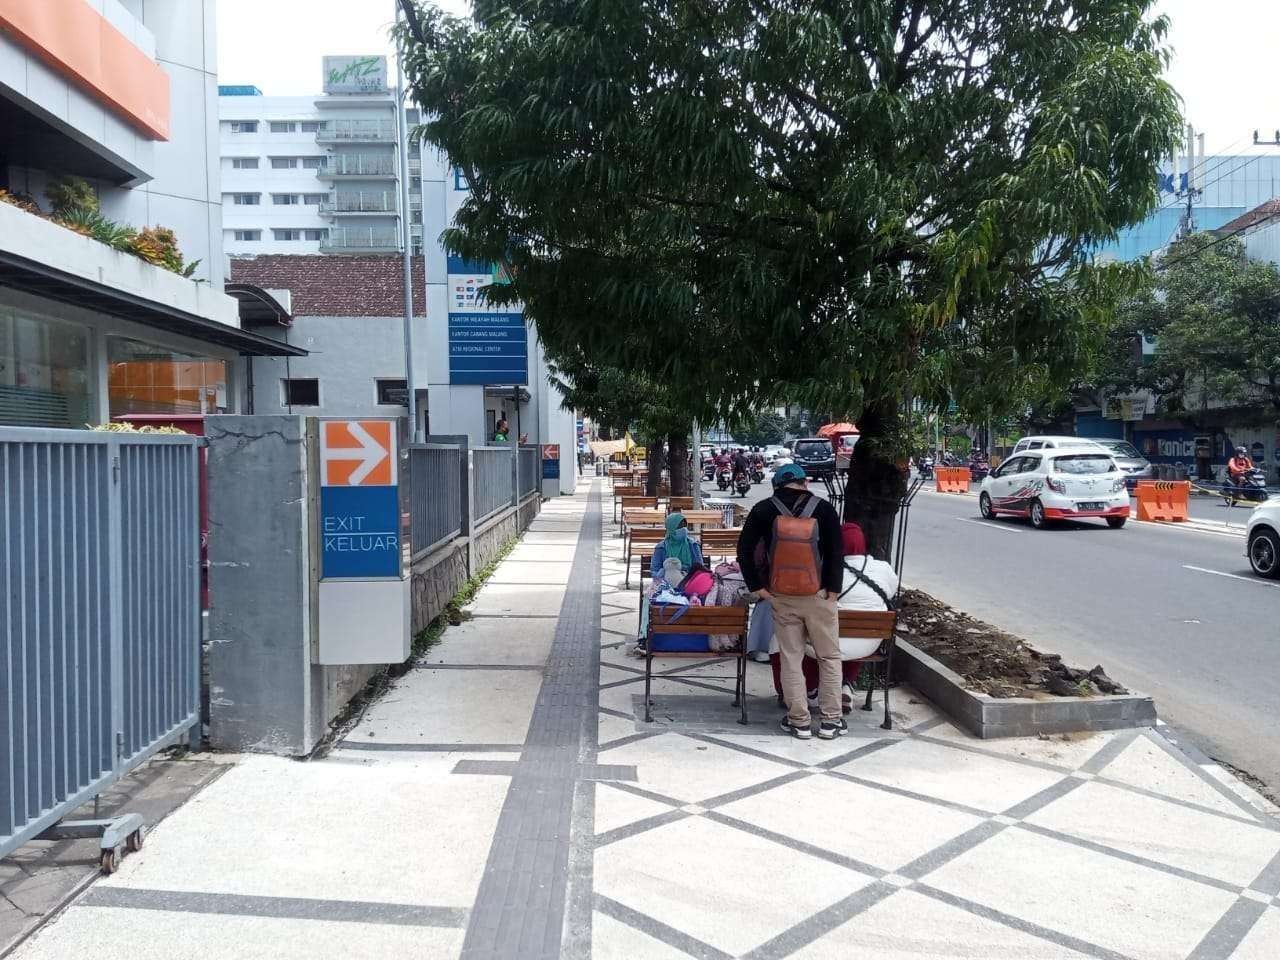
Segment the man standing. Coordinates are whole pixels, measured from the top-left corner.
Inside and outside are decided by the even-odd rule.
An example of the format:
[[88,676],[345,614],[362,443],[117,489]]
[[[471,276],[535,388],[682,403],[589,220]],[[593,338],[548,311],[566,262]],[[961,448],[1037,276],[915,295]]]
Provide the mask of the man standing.
[[838,635],[838,597],[843,587],[843,550],[840,518],[830,503],[809,492],[804,468],[790,463],[776,470],[772,479],[774,497],[757,503],[748,515],[738,542],[737,557],[747,588],[772,606],[774,625],[781,656],[782,686],[789,713],[780,726],[798,739],[810,739],[812,730],[802,667],[806,636],[819,660],[819,738],[832,739],[847,731],[840,703],[841,666]]

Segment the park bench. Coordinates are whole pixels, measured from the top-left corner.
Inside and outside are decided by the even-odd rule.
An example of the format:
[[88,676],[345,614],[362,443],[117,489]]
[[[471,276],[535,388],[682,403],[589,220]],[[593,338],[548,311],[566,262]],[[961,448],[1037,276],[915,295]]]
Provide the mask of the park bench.
[[[734,658],[736,666],[733,706],[740,709],[739,723],[745,725],[749,723],[746,702],[746,658],[747,608],[740,606],[695,606],[667,605],[650,603],[648,629],[646,633],[645,704],[645,722],[652,722],[651,678],[653,660],[657,658],[719,660]],[[653,651],[653,639],[656,634],[725,634],[738,636],[737,648],[733,651]]]
[[884,686],[884,720],[880,727],[887,730],[892,729],[889,703],[892,657],[896,643],[895,629],[897,616],[896,611],[839,610],[839,634],[840,638],[875,639],[881,641],[877,652],[857,662],[871,665],[871,673],[866,700],[861,709],[870,712],[872,698],[878,679]]

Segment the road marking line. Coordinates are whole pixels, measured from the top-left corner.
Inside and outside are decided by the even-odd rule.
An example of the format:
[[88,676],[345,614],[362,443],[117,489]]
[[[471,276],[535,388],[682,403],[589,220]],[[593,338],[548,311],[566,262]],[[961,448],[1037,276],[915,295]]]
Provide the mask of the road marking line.
[[1005,526],[993,521],[981,520],[972,518],[956,517],[954,519],[961,521],[979,525],[1004,532],[1019,533],[1024,533],[1028,531],[1015,527]]
[[1271,582],[1260,578],[1248,577],[1230,573],[1189,565],[1183,565],[1184,569],[1234,579],[1253,584],[1274,587],[1280,587],[1280,583]]

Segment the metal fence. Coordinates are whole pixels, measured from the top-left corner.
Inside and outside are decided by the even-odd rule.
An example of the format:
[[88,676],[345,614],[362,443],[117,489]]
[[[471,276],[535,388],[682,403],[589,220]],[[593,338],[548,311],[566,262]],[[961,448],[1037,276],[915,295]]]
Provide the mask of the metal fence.
[[182,738],[199,722],[200,628],[200,552],[197,441],[195,437],[116,434],[0,427],[0,855],[5,855],[51,825],[162,748]]
[[520,460],[519,473],[519,486],[521,498],[538,490],[541,483],[539,453],[537,446],[525,446],[520,448],[519,455]]
[[461,533],[463,521],[462,474],[464,452],[460,447],[438,444],[413,445],[409,450],[410,488],[411,547],[414,557],[427,552]]
[[473,451],[474,485],[474,522],[478,523],[492,514],[512,504],[513,477],[512,472],[512,450],[508,447],[479,447]]

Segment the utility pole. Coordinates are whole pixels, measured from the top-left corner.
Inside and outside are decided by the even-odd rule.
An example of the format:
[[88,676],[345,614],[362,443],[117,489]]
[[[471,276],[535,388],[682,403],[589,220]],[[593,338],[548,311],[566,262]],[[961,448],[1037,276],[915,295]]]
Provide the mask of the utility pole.
[[[404,318],[403,331],[405,362],[405,374],[408,412],[411,427],[410,436],[413,442],[420,443],[424,440],[417,413],[416,394],[413,366],[413,338],[412,245],[409,203],[409,179],[408,144],[409,136],[406,111],[406,94],[403,76],[403,58],[397,49],[396,61],[397,81],[395,103],[400,175],[400,192],[404,285]],[[401,18],[401,8],[398,0],[394,3],[396,24]]]
[[1201,178],[1199,167],[1203,162],[1203,134],[1200,138],[1200,164],[1197,164],[1196,154],[1197,138],[1192,124],[1186,124],[1186,139],[1187,157],[1185,199],[1186,197],[1186,209],[1179,232],[1180,239],[1188,236],[1196,230],[1193,208],[1193,203],[1202,192],[1199,186]]

